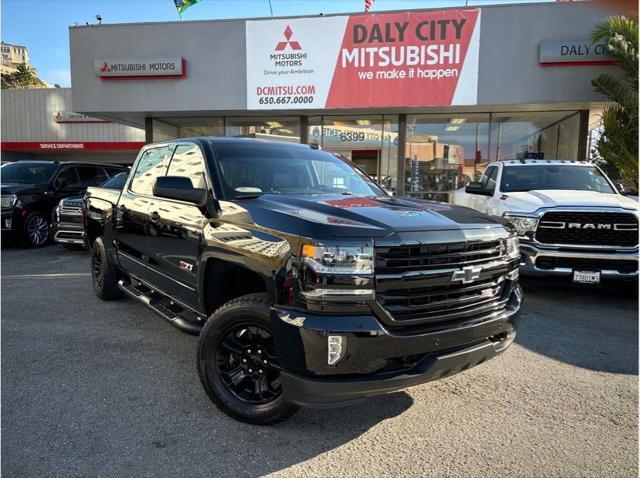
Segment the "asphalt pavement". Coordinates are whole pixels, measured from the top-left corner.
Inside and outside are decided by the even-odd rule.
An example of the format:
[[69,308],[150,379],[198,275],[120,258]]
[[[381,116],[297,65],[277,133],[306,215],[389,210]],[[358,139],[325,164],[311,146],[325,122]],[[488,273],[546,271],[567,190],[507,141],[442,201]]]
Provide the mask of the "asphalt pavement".
[[636,291],[621,287],[577,287],[554,281],[525,281],[524,315],[515,344],[499,358],[456,376],[369,400],[360,405],[324,411],[302,410],[287,422],[271,427],[252,426],[232,420],[212,406],[200,385],[195,366],[196,337],[185,335],[139,304],[127,299],[105,303],[95,298],[90,285],[88,254],[51,246],[40,250],[2,249],[1,318],[2,475],[6,477],[43,477],[47,476],[162,477],[348,476],[521,477],[630,477],[638,475],[638,312]]

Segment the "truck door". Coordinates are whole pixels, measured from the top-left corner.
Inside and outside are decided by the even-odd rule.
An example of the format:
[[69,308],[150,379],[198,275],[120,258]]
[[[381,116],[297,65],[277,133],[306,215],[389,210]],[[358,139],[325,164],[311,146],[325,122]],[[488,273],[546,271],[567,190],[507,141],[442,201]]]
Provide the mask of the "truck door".
[[153,186],[157,177],[165,174],[173,146],[150,147],[143,152],[131,177],[124,189],[117,207],[116,234],[118,257],[123,267],[139,278],[150,282],[154,277],[149,247],[148,230],[149,223],[148,214],[153,197],[152,192]]
[[[194,204],[177,200],[154,197],[149,210],[149,235],[151,258],[156,275],[152,281],[162,290],[170,291],[172,296],[190,306],[197,308],[198,302],[196,294],[200,252],[203,232],[207,220],[202,210]],[[211,194],[212,189],[207,179],[204,156],[199,146],[192,143],[184,143],[177,146],[171,159],[166,175],[188,177],[195,188],[208,189]]]

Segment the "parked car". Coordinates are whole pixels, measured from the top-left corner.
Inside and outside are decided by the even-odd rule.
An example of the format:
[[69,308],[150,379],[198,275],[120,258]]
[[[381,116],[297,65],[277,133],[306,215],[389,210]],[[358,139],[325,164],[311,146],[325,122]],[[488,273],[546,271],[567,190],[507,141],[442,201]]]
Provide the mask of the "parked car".
[[50,222],[52,211],[62,198],[82,194],[88,186],[94,186],[102,183],[111,176],[126,170],[125,167],[74,162],[20,161],[14,163],[3,165],[0,171],[1,187],[1,225],[3,237],[26,247],[41,247],[50,240]]
[[[79,195],[62,199],[54,210],[51,221],[53,237],[54,241],[61,244],[68,250],[80,250],[85,249],[84,236],[84,197]],[[128,173],[122,172],[117,174],[100,185],[101,188],[111,189],[120,191],[124,186]]]
[[142,148],[122,193],[89,187],[86,196],[86,241],[92,245],[91,266],[93,288],[100,299],[108,300],[126,296],[139,300],[178,328],[198,335],[197,368],[204,389],[212,401],[227,414],[250,423],[271,424],[289,417],[299,406],[322,407],[351,403],[371,396],[451,375],[487,361],[504,351],[514,340],[522,296],[518,281],[519,246],[515,231],[505,221],[452,205],[389,196],[366,175],[347,160],[306,145],[237,138],[194,138],[148,145]]
[[566,276],[579,283],[599,283],[601,279],[638,279],[638,228],[639,208],[637,202],[619,193],[614,185],[596,165],[584,162],[548,160],[511,160],[489,164],[479,182],[469,183],[464,190],[454,192],[454,204],[467,206],[489,215],[508,219],[518,230],[523,258],[522,273],[535,275]]

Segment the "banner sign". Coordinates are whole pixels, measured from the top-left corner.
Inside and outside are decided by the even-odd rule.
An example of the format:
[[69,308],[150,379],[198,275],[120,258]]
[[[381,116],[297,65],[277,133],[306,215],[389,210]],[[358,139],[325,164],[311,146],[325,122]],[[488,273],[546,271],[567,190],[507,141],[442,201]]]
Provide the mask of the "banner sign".
[[94,61],[95,74],[102,79],[149,79],[184,78],[186,75],[185,59],[178,57],[171,58],[137,59],[98,59]]
[[246,21],[247,67],[247,109],[301,109],[470,105],[477,104],[477,88],[480,23],[480,9],[455,9],[434,11],[253,21]]
[[540,66],[563,66],[582,65],[605,64],[611,64],[615,62],[608,54],[606,45],[601,43],[592,44],[589,40],[579,40],[575,41],[562,41],[544,42],[540,43],[539,60]]
[[54,122],[59,123],[109,123],[109,121],[84,115],[79,113],[71,112],[56,112],[54,115]]

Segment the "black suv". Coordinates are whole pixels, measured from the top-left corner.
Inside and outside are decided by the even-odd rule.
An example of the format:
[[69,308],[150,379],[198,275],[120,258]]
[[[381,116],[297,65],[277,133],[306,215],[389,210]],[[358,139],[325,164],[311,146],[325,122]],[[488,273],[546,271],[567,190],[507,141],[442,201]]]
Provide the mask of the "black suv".
[[366,397],[448,376],[482,363],[503,352],[514,339],[522,297],[518,281],[519,249],[515,231],[510,225],[470,209],[440,203],[389,196],[351,162],[332,153],[304,145],[235,138],[194,138],[144,146],[121,193],[92,187],[86,193],[85,238],[90,247],[93,288],[100,299],[114,299],[126,295],[140,301],[181,330],[200,335],[196,364],[203,387],[213,402],[229,415],[247,422],[265,424],[285,419],[300,406],[324,407],[353,402]]
[[15,243],[30,247],[40,247],[46,244],[50,237],[50,219],[53,210],[62,198],[83,194],[87,187],[100,184],[114,175],[127,170],[123,166],[103,165],[73,162],[27,161],[4,164],[0,169],[1,189],[1,227],[3,236]]

